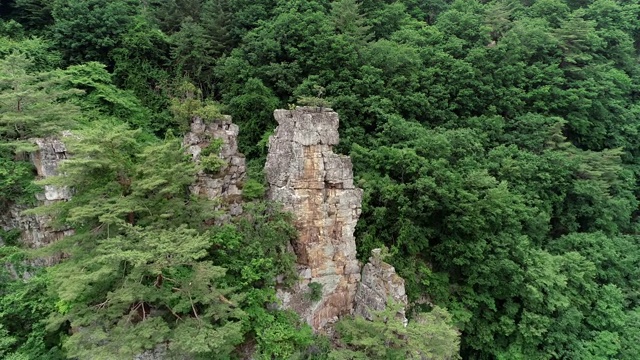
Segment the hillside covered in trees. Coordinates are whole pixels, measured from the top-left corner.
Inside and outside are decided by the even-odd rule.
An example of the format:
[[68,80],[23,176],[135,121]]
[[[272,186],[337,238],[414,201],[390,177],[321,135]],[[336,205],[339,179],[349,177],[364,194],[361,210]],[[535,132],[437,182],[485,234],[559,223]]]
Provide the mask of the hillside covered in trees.
[[[0,269],[0,357],[8,359],[129,359],[161,344],[195,359],[242,359],[250,350],[257,359],[449,359],[453,349],[464,359],[516,359],[636,360],[640,355],[640,66],[640,0],[59,0],[0,0],[0,210],[14,204],[33,206],[35,196],[47,183],[74,188],[72,200],[28,211],[53,215],[57,226],[73,227],[76,233],[42,249],[26,249],[15,231],[0,229],[2,262],[14,265]],[[411,316],[419,326],[404,328],[388,320],[392,311],[365,326],[362,319],[343,319],[333,339],[315,334],[292,313],[274,309],[276,278],[291,279],[295,260],[286,245],[296,234],[289,215],[263,199],[267,139],[276,126],[272,111],[299,104],[330,106],[340,114],[340,152],[352,157],[356,184],[364,190],[363,210],[355,233],[359,257],[364,261],[374,248],[388,247],[387,260],[406,281]],[[212,119],[228,113],[240,127],[239,144],[248,161],[245,216],[227,224],[211,226],[212,204],[187,194],[199,166],[186,158],[180,142],[193,116]],[[35,149],[30,139],[58,134],[65,129],[73,133],[65,141],[73,156],[61,166],[63,175],[38,183],[27,155]],[[34,258],[61,256],[62,262],[51,267],[31,266]],[[217,166],[215,156],[205,166]]]

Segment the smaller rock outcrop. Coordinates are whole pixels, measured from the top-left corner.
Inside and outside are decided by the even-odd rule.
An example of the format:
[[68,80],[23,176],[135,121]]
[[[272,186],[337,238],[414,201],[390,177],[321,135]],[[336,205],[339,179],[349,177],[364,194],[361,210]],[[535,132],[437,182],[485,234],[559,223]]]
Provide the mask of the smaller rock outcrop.
[[237,141],[239,130],[238,126],[232,123],[230,116],[225,116],[221,119],[206,124],[200,117],[193,117],[190,130],[184,137],[183,144],[196,163],[201,161],[201,153],[216,139],[222,140],[222,144],[217,155],[222,161],[222,166],[216,173],[211,174],[201,169],[195,184],[190,187],[191,194],[207,196],[210,200],[220,199],[228,208],[231,215],[238,215],[242,213],[241,201],[242,197],[242,185],[245,179],[246,173],[245,156],[238,152]]
[[402,319],[406,327],[407,321],[405,314],[405,309],[407,305],[407,298],[404,279],[397,275],[393,266],[381,260],[381,249],[374,249],[368,263],[363,268],[361,281],[358,287],[355,298],[355,314],[372,321],[371,310],[377,311],[381,311],[386,309],[389,299],[403,306],[397,316]]
[[[61,161],[67,158],[67,152],[65,144],[61,140],[54,138],[37,138],[32,141],[39,147],[37,151],[31,154],[30,159],[37,171],[37,176],[41,179],[58,175],[58,167]],[[43,193],[35,195],[37,199],[44,202],[44,204],[49,204],[53,202],[62,201],[70,199],[72,195],[70,190],[65,187],[61,187],[50,185],[45,185]]]
[[[56,241],[65,236],[73,233],[73,229],[55,229],[50,226],[51,217],[43,215],[26,215],[22,212],[30,207],[24,205],[14,204],[0,212],[0,226],[6,230],[17,229],[21,231],[21,242],[29,248],[38,248]],[[58,164],[67,157],[67,151],[63,142],[55,138],[37,138],[31,140],[37,145],[38,150],[30,154],[30,160],[34,165],[39,179],[57,175]],[[60,201],[65,201],[71,198],[71,192],[68,188],[46,185],[43,192],[36,195],[38,202],[45,205]],[[51,258],[38,260],[40,265],[50,265],[58,260]]]

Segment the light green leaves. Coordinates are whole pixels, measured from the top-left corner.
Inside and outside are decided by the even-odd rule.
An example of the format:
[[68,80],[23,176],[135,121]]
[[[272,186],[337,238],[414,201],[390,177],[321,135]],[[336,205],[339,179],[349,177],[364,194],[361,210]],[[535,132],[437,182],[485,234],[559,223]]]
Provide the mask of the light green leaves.
[[61,131],[72,128],[79,114],[76,107],[65,101],[71,95],[81,93],[76,89],[70,89],[63,86],[67,78],[59,71],[33,73],[28,69],[33,62],[20,52],[14,52],[0,60],[0,137],[5,141],[11,141],[14,147],[32,137],[48,136],[57,134]]

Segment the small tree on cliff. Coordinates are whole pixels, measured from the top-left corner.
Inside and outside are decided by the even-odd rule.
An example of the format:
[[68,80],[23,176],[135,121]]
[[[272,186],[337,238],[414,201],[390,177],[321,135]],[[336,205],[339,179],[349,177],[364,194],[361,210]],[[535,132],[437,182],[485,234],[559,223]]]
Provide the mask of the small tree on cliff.
[[223,115],[221,111],[221,105],[208,99],[205,99],[201,90],[191,83],[185,80],[177,86],[171,99],[169,109],[173,115],[175,124],[182,133],[188,130],[193,117],[199,117],[206,121],[210,121],[220,119]]
[[316,84],[313,85],[311,89],[304,90],[305,82],[298,90],[298,92],[302,91],[312,95],[304,95],[299,97],[297,101],[298,105],[305,106],[309,106],[321,108],[327,108],[331,106],[330,102],[324,98],[325,92],[325,88]]
[[345,348],[333,350],[329,355],[330,360],[385,359],[435,359],[442,360],[459,358],[460,334],[451,324],[452,320],[451,316],[446,310],[436,306],[431,312],[419,314],[410,321],[406,327],[396,315],[402,306],[392,302],[384,311],[371,311],[374,320],[369,321],[360,316],[340,321],[336,328],[340,336],[340,340]]

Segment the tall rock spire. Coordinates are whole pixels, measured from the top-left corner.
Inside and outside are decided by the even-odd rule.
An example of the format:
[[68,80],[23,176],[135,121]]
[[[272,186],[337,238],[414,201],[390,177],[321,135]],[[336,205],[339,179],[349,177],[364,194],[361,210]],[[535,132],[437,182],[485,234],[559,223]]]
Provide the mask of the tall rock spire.
[[356,257],[354,230],[361,212],[362,190],[354,186],[351,159],[347,156],[333,153],[332,146],[338,144],[338,114],[327,108],[298,107],[294,110],[277,110],[273,113],[279,125],[270,140],[265,172],[270,187],[269,198],[282,203],[285,210],[291,211],[295,217],[295,224],[299,233],[298,239],[292,246],[297,256],[300,281],[289,291],[280,291],[283,307],[295,310],[316,330],[321,330],[339,317],[353,312],[353,303],[358,282],[360,278],[360,267]]

